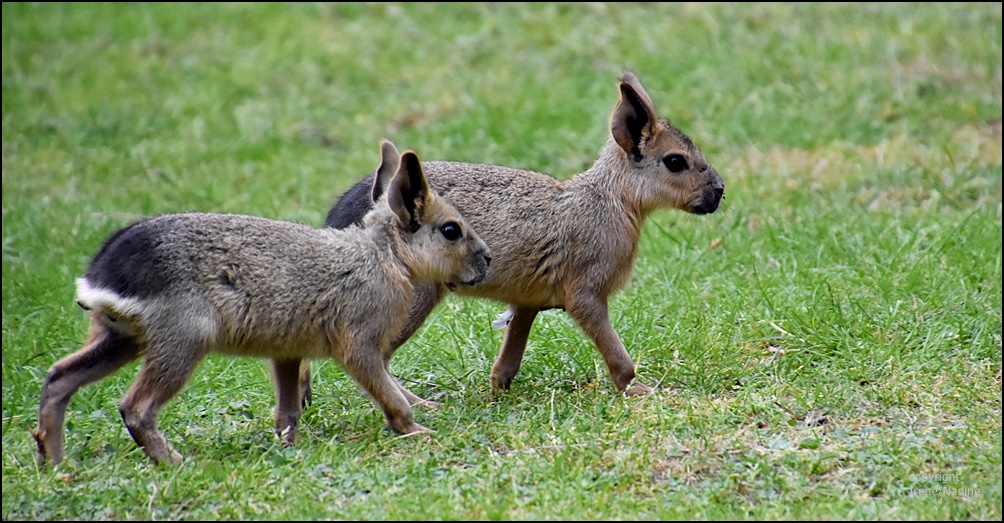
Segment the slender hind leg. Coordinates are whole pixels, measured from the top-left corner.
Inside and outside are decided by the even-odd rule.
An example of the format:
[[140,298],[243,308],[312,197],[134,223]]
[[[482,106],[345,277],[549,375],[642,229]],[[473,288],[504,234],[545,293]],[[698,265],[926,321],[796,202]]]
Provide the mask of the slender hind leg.
[[513,315],[507,327],[501,350],[492,366],[490,374],[492,392],[500,392],[509,389],[513,379],[519,370],[533,322],[539,311],[539,308],[512,306]]
[[[301,404],[301,410],[312,404],[313,397],[311,383],[311,363],[309,359],[299,360],[298,377],[298,390],[299,400]],[[278,392],[280,384],[275,381],[276,377],[274,365],[272,374],[273,380],[273,384]]]
[[302,394],[300,377],[303,368],[309,369],[309,359],[301,366],[301,359],[293,360],[272,360],[273,378],[276,390],[275,431],[283,443],[290,446],[294,444],[296,427],[302,411]]
[[154,463],[181,463],[182,455],[174,450],[157,426],[157,415],[165,403],[175,396],[189,379],[194,369],[201,360],[205,353],[198,344],[190,342],[168,346],[150,347],[141,371],[120,404],[119,411],[124,422],[132,437]]
[[[311,363],[309,359],[300,360],[298,382],[299,380],[299,394],[301,405],[301,409],[311,405],[313,400],[311,382]],[[277,391],[279,385],[276,382]],[[275,377],[274,372],[272,377]]]
[[88,341],[80,350],[58,361],[49,369],[42,388],[41,394],[38,427],[32,434],[37,443],[38,451],[36,459],[41,466],[48,458],[55,465],[63,461],[64,445],[63,423],[69,400],[79,388],[109,375],[137,357],[139,352],[139,344],[135,339],[112,330],[103,325],[96,323],[92,326]]

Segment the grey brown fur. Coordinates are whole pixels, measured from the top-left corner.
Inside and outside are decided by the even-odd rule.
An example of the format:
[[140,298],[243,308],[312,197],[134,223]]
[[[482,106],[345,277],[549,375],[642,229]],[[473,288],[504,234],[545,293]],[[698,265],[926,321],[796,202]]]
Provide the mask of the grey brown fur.
[[64,454],[63,423],[68,402],[79,387],[108,375],[129,361],[143,356],[142,370],[118,407],[129,432],[153,462],[178,462],[181,458],[157,428],[156,417],[161,407],[183,387],[199,362],[210,351],[271,359],[277,398],[274,427],[284,442],[292,445],[302,406],[298,370],[303,359],[333,357],[382,409],[391,427],[401,433],[429,431],[414,421],[410,404],[422,401],[398,383],[386,370],[412,301],[413,281],[449,282],[469,287],[486,277],[491,256],[485,244],[449,202],[430,191],[416,155],[410,151],[400,155],[390,142],[384,142],[372,194],[381,197],[363,220],[365,226],[334,230],[240,215],[202,214],[165,215],[140,221],[111,235],[78,282],[78,304],[90,311],[91,333],[83,348],[53,364],[47,375],[41,393],[38,430],[32,431],[38,445],[38,461],[60,463]]
[[[563,307],[597,346],[617,388],[631,395],[649,391],[649,387],[635,382],[635,365],[609,320],[608,298],[627,283],[637,252],[642,223],[657,208],[674,208],[697,214],[714,213],[724,193],[724,182],[689,138],[667,121],[659,118],[650,97],[633,74],[625,72],[619,84],[620,98],[611,115],[609,138],[592,168],[563,182],[544,174],[500,166],[438,161],[424,163],[430,186],[452,200],[492,249],[495,261],[487,279],[476,287],[450,286],[459,294],[488,298],[509,304],[510,318],[501,350],[491,369],[492,390],[508,390],[519,368],[533,321],[540,310]],[[443,284],[424,284],[415,290],[411,315],[394,343],[401,344],[418,328],[447,291]],[[329,213],[325,224],[331,227],[344,227],[359,220],[360,193],[370,182],[365,179],[342,196]]]

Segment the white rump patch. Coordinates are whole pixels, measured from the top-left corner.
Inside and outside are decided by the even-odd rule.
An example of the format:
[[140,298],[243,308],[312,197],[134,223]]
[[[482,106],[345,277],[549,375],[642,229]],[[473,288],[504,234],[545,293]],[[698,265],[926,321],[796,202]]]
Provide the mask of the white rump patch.
[[492,322],[492,329],[502,329],[506,328],[511,321],[514,315],[514,311],[513,307],[509,307],[507,310],[499,314],[498,315],[498,319]]
[[77,298],[80,303],[93,310],[120,316],[139,318],[147,308],[144,302],[135,298],[124,297],[110,290],[93,287],[86,278],[78,278],[76,281],[78,290]]

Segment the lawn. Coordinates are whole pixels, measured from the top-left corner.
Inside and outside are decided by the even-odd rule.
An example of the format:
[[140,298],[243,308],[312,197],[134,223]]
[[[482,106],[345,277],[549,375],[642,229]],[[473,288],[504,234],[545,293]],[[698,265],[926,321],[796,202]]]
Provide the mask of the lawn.
[[[1001,519],[1002,200],[1002,4],[51,4],[3,3],[2,315],[2,519]],[[82,345],[88,320],[74,302],[75,281],[109,233],[141,217],[183,211],[242,213],[319,225],[339,194],[376,166],[382,137],[430,159],[508,165],[568,178],[590,167],[604,141],[621,71],[635,71],[661,112],[693,139],[726,182],[720,211],[706,217],[661,210],[647,220],[631,283],[611,301],[611,318],[646,382],[660,386],[651,396],[627,398],[617,393],[595,348],[563,311],[538,315],[520,374],[508,393],[492,395],[488,375],[503,335],[489,325],[505,305],[450,296],[396,356],[390,367],[415,393],[445,403],[438,410],[416,410],[416,420],[437,433],[398,438],[380,412],[334,361],[314,363],[314,403],[304,411],[296,448],[282,448],[272,430],[273,395],[266,361],[210,356],[158,420],[185,460],[179,467],[152,466],[124,429],[116,406],[138,370],[136,363],[76,393],[67,412],[66,461],[56,468],[34,464],[39,389],[50,365]]]

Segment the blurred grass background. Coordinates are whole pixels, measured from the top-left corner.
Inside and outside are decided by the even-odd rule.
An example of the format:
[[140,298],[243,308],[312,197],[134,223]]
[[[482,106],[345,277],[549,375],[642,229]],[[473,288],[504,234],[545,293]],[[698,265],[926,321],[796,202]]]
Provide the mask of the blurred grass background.
[[[736,519],[1000,519],[1001,509],[1001,4],[997,3],[846,4],[3,4],[3,519]],[[272,395],[264,362],[211,356],[159,420],[187,461],[178,469],[150,467],[121,424],[115,406],[134,376],[134,365],[75,395],[67,419],[67,462],[57,470],[34,467],[32,438],[41,381],[50,365],[82,343],[87,321],[73,302],[74,282],[107,234],[145,215],[192,210],[252,214],[319,225],[337,195],[377,165],[379,139],[387,138],[427,159],[496,163],[569,177],[589,167],[607,134],[618,74],[635,71],[663,114],[691,136],[727,183],[724,207],[711,217],[659,211],[646,224],[633,283],[611,303],[613,322],[646,379],[659,382],[664,391],[638,400],[617,396],[594,347],[561,311],[541,314],[511,393],[488,394],[488,371],[501,337],[488,327],[501,305],[451,296],[397,355],[391,367],[419,395],[439,397],[446,407],[416,416],[437,435],[397,440],[367,398],[333,362],[316,365],[315,404],[305,412],[297,449],[278,448],[271,431]]]

